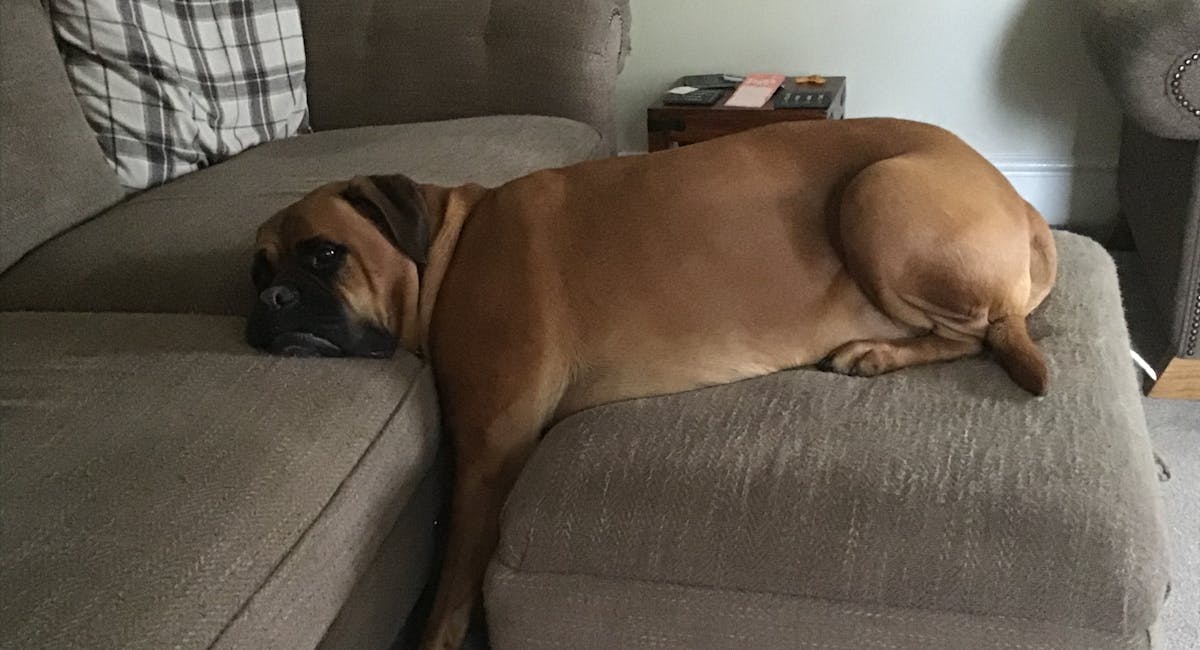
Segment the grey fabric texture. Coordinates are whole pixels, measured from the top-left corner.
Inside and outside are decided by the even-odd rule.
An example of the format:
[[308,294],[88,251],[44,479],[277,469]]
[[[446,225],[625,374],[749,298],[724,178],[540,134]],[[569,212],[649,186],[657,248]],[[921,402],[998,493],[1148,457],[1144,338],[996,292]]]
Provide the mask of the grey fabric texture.
[[[4,452],[0,457],[0,627],[1,648],[292,648],[316,646],[363,575],[438,453],[438,415],[431,374],[417,359],[404,354],[391,361],[283,359],[256,353],[243,344],[241,318],[158,315],[0,313],[0,418],[4,423]],[[425,508],[426,526],[431,526],[432,509]]]
[[405,173],[419,181],[455,185],[471,180],[492,186],[535,170],[577,162],[601,153],[599,137],[586,125],[562,118],[521,116],[496,116],[429,123],[351,129],[313,134],[261,145],[232,159],[137,196],[44,245],[0,277],[0,310],[246,313],[255,299],[249,277],[256,228],[269,216],[321,184],[361,174]]
[[448,479],[447,464],[435,464],[384,542],[374,560],[365,572],[317,647],[323,650],[381,649],[390,647],[406,623],[420,627],[424,621],[406,621],[426,584],[439,567],[433,565],[436,533],[430,523],[436,519],[442,506],[444,489]]
[[[1078,0],[1081,6],[1085,38],[1094,62],[1098,65],[1124,112],[1144,130],[1160,137],[1179,139],[1200,139],[1200,60],[1188,61],[1191,56],[1200,52],[1200,4],[1194,0]],[[1182,105],[1180,97],[1189,99],[1189,106]],[[1170,85],[1178,78],[1178,86]]]
[[117,202],[124,195],[112,169],[106,161],[72,93],[45,14],[38,0],[7,0],[0,3],[0,181],[0,272],[14,263],[30,249],[67,228]]
[[589,0],[566,3],[539,3],[526,0],[409,0],[402,2],[350,3],[325,0],[300,0],[307,50],[311,121],[315,130],[498,114],[535,114],[561,116],[589,124],[604,136],[609,154],[615,148],[614,95],[616,78],[629,47],[629,0]]
[[[1159,643],[1154,647],[1169,650],[1176,648],[1200,648],[1200,568],[1200,509],[1194,505],[1200,503],[1200,437],[1200,400],[1157,399],[1145,397],[1143,403],[1150,438],[1165,469],[1163,489],[1171,552],[1171,590],[1160,618],[1160,633],[1154,637]],[[1160,319],[1159,311],[1149,302],[1145,276],[1141,274],[1134,252],[1118,252],[1113,254],[1117,264],[1126,314],[1132,336]],[[1134,335],[1133,345],[1144,357],[1149,358],[1144,349],[1138,349],[1139,339]]]
[[887,607],[875,604],[851,603],[750,591],[701,587],[582,574],[526,573],[494,563],[491,574],[488,612],[490,649],[499,650],[597,650],[653,648],[657,649],[702,650],[718,649],[927,650],[1002,649],[1049,650],[1150,649],[1146,634],[1126,636],[1059,626],[1036,621]]
[[[1167,336],[1164,348],[1169,357],[1195,357],[1200,355],[1200,344],[1197,333],[1200,329],[1200,149],[1196,141],[1167,140],[1142,131],[1136,124],[1127,121],[1122,136],[1121,160],[1118,172],[1118,190],[1122,213],[1133,235],[1143,276],[1152,280],[1148,283],[1160,322]],[[1163,368],[1165,359],[1148,359],[1153,364]]]
[[1037,400],[1017,388],[994,361],[980,357],[915,368],[865,380],[802,369],[681,394],[610,404],[572,416],[550,430],[523,472],[504,508],[501,542],[484,588],[494,648],[553,646],[684,647],[760,647],[891,647],[1012,647],[1011,638],[1036,647],[1141,647],[1162,606],[1167,580],[1165,527],[1156,469],[1147,436],[1112,260],[1096,242],[1059,232],[1059,284],[1029,324],[1052,369],[1050,394]]
[[1200,421],[1200,400],[1168,400],[1145,398],[1144,403],[1151,439],[1169,471],[1170,478],[1164,484],[1167,517],[1172,545],[1172,588],[1163,612],[1160,649],[1180,649],[1200,648],[1200,577],[1200,510],[1196,506],[1200,501]]

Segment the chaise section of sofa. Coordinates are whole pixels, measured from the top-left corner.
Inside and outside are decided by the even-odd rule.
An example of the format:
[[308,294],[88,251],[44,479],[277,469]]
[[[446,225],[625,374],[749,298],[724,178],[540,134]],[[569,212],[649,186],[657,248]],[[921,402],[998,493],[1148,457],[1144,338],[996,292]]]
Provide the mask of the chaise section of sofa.
[[0,313],[0,408],[5,426],[0,460],[0,585],[0,647],[312,647],[320,640],[398,522],[421,532],[406,550],[407,588],[396,605],[396,630],[428,574],[437,502],[428,495],[439,487],[429,476],[439,451],[438,414],[430,372],[407,354],[389,362],[282,359],[245,353],[240,341],[240,318],[127,314],[50,314]]

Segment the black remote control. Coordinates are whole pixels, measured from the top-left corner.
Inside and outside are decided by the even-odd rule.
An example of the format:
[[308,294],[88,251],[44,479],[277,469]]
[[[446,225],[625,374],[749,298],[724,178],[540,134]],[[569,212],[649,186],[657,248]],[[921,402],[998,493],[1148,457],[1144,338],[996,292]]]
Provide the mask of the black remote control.
[[725,93],[725,89],[699,89],[684,94],[670,93],[666,93],[663,98],[664,105],[680,105],[709,106],[715,104]]
[[736,88],[744,78],[740,75],[718,74],[705,74],[703,75],[690,75],[682,77],[676,81],[676,86],[689,86],[704,89]]

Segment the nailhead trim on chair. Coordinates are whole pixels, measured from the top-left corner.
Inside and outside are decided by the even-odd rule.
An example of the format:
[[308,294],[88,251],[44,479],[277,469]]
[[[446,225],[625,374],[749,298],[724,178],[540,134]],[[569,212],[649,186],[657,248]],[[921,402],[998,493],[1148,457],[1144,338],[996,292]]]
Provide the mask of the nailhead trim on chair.
[[1196,304],[1193,314],[1192,325],[1187,343],[1186,356],[1193,356],[1195,352],[1198,334],[1200,331],[1200,289],[1197,289]]
[[1200,51],[1197,51],[1185,59],[1183,63],[1179,65],[1170,82],[1171,92],[1173,96],[1183,109],[1190,112],[1197,117],[1200,117],[1200,106],[1193,104],[1182,91],[1182,77],[1188,68],[1200,60]]
[[[1171,78],[1170,85],[1171,94],[1183,109],[1190,112],[1197,117],[1200,117],[1200,106],[1193,104],[1184,93],[1182,89],[1182,76],[1193,65],[1200,61],[1200,50],[1193,53],[1180,64]],[[1200,334],[1200,289],[1197,289],[1196,302],[1186,346],[1185,356],[1194,356],[1196,349],[1197,339]]]

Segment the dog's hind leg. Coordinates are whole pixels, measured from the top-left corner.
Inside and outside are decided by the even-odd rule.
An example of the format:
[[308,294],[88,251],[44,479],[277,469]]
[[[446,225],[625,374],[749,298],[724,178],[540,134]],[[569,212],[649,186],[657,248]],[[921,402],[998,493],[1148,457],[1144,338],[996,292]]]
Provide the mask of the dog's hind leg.
[[981,312],[957,314],[912,296],[898,296],[889,290],[881,288],[876,299],[884,311],[897,322],[922,333],[908,338],[854,340],[839,346],[817,365],[820,369],[855,376],[874,376],[909,366],[948,361],[978,353],[982,348],[987,329],[985,315]]
[[1053,249],[1048,232],[1038,231],[1030,209],[1005,179],[976,154],[949,149],[882,160],[859,173],[848,185],[843,195],[837,228],[846,269],[875,307],[914,337],[895,340],[877,335],[836,347],[821,366],[847,374],[874,375],[917,364],[951,360],[980,351],[986,343],[1015,382],[1033,394],[1044,394],[1047,382],[1046,364],[1025,330],[1025,315],[1048,292],[1052,279]]
[[874,376],[909,366],[952,360],[977,353],[982,349],[982,342],[976,339],[957,340],[931,334],[912,338],[889,340],[868,340],[852,341],[841,346],[818,364],[819,369],[855,376]]
[[431,615],[423,636],[422,647],[427,650],[459,649],[478,601],[486,567],[498,543],[500,511],[518,475],[538,441],[563,390],[561,375],[539,367],[502,366],[520,355],[513,355],[496,366],[498,372],[461,372],[439,373],[439,390],[444,393],[442,401],[454,409],[443,408],[444,423],[454,442],[454,487],[452,495],[449,538]]

